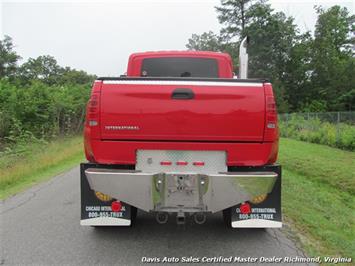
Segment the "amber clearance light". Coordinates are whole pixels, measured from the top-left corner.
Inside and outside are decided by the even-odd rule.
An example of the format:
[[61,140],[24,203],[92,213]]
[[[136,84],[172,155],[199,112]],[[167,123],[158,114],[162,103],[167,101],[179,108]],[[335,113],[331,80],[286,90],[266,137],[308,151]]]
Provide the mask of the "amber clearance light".
[[267,194],[261,194],[263,195],[259,195],[253,198],[250,202],[254,204],[259,204],[263,202],[267,198]]

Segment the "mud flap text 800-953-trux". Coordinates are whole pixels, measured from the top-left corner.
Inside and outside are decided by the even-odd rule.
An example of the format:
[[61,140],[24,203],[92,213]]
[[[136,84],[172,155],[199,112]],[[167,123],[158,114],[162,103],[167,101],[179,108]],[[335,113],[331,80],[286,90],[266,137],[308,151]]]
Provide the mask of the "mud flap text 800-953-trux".
[[101,192],[92,190],[89,185],[87,178],[85,174],[85,170],[90,167],[99,167],[98,165],[86,163],[82,163],[80,166],[81,198],[81,219],[80,224],[90,226],[130,226],[132,223],[132,218],[134,218],[136,209],[127,204],[123,202],[119,202],[115,199],[112,198],[107,195],[101,193]]
[[[278,228],[282,227],[281,202],[281,166],[277,165],[270,166],[266,166],[260,167],[260,170],[264,170],[272,171],[278,174],[278,176],[271,193],[267,194],[265,200],[257,204],[249,201],[241,203],[228,209],[223,212],[225,220],[227,224],[234,228]],[[259,170],[254,168],[252,170]]]

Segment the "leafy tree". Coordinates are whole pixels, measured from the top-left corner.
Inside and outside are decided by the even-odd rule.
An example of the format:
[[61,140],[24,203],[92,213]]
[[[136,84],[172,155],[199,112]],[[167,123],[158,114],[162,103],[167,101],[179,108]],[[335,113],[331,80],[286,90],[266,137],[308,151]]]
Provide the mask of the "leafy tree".
[[11,37],[5,35],[5,38],[2,40],[0,40],[0,78],[7,77],[12,77],[15,75],[17,68],[17,63],[21,58],[14,50],[13,52],[14,46]]
[[191,38],[188,40],[188,44],[186,46],[188,49],[193,50],[197,50],[216,51],[220,51],[222,47],[221,47],[223,42],[222,38],[218,35],[211,31],[207,32],[205,32],[200,35],[196,34],[193,34]]
[[23,152],[23,145],[27,145],[26,143],[34,141],[40,141],[60,135],[76,134],[80,131],[83,124],[85,112],[85,107],[90,94],[90,83],[97,77],[88,74],[84,71],[77,70],[66,67],[64,68],[60,67],[54,57],[48,55],[29,59],[21,66],[17,68],[17,62],[20,58],[13,49],[12,40],[7,36],[1,43],[0,56],[0,104],[0,149],[6,148],[11,151],[13,146],[16,152]]
[[9,140],[15,142],[24,135],[28,135],[28,132],[36,138],[50,138],[54,136],[67,134],[78,133],[82,126],[85,112],[85,107],[90,94],[90,86],[74,84],[56,85],[49,86],[41,81],[35,80],[25,86],[18,86],[7,80],[3,79],[0,82],[0,115],[0,146],[5,141]]
[[350,109],[354,107],[354,100],[353,93],[355,81],[354,68],[355,63],[353,45],[354,45],[355,15],[350,15],[347,9],[339,6],[333,6],[327,10],[317,7],[316,9],[319,16],[316,24],[314,41],[312,45],[312,65],[313,69],[312,78],[314,96],[327,103],[327,110],[339,110]]
[[210,51],[225,52],[231,55],[235,67],[237,66],[238,62],[238,47],[237,43],[233,42],[229,42],[225,41],[223,37],[220,35],[218,35],[211,31],[203,33],[201,35],[195,34],[193,34],[191,38],[188,41],[188,45],[187,43],[186,47],[191,50]]
[[80,70],[71,69],[70,67],[65,67],[62,72],[59,82],[61,84],[87,84],[92,82],[96,77],[95,75],[90,75],[84,71]]
[[40,56],[35,59],[31,58],[20,67],[19,72],[20,79],[22,80],[22,84],[28,83],[30,81],[40,80],[41,81],[48,85],[61,84],[87,84],[93,81],[97,77],[93,75],[90,75],[84,71],[72,69],[68,67],[63,68],[59,66],[55,58],[51,56],[47,55],[48,56]]
[[282,12],[273,13],[273,10],[269,4],[255,4],[249,12],[250,16],[249,23],[244,30],[245,34],[250,37],[250,41],[248,49],[249,57],[249,77],[266,77],[281,80],[285,72],[284,68],[288,61],[290,52],[295,42],[296,33],[296,27],[293,23],[293,18],[287,16]]
[[265,2],[265,0],[221,0],[221,6],[215,8],[217,9],[219,22],[225,26],[221,32],[225,37],[230,38],[236,36],[240,39],[241,37],[245,36],[244,28],[248,26],[254,15],[253,8],[257,5],[263,5]]
[[216,7],[219,21],[224,25],[220,35],[210,32],[199,35],[193,35],[187,46],[188,48],[201,49],[207,49],[227,52],[231,55],[236,66],[238,59],[238,51],[239,43],[246,35],[250,37],[250,41],[248,49],[249,57],[249,77],[261,78],[271,78],[274,84],[279,108],[284,111],[288,111],[287,94],[287,88],[284,83],[288,71],[287,67],[290,60],[290,53],[297,40],[297,29],[293,22],[293,18],[287,17],[284,13],[280,12],[275,13],[269,4],[262,0],[221,0],[221,7]]
[[316,24],[315,35],[315,43],[321,43],[330,40],[329,46],[330,46],[340,53],[340,52],[344,53],[348,55],[354,55],[355,52],[352,47],[355,43],[355,23],[355,15],[350,15],[348,10],[337,5],[325,10],[321,7],[315,7],[317,12],[319,16]]
[[[194,34],[188,41],[187,48],[198,50],[209,50],[230,52],[235,62],[238,62],[238,50],[239,42],[246,35],[250,36],[249,53],[250,62],[249,67],[249,77],[262,77],[277,78],[281,79],[285,72],[284,68],[289,57],[289,54],[294,44],[297,33],[296,27],[293,23],[293,18],[287,17],[281,12],[274,13],[270,5],[266,4],[264,0],[222,0],[221,7],[216,7],[218,14],[219,21],[224,25],[220,35],[210,32],[204,33],[200,35]],[[238,41],[232,41],[230,36],[237,37]]]
[[[313,40],[310,33],[308,32],[296,37],[295,44],[290,48],[289,59],[284,67],[284,73],[282,77],[282,82],[286,90],[284,97],[288,104],[287,111],[298,111],[308,105],[312,100],[317,98],[313,94],[311,79],[312,73],[311,61],[312,55],[312,51],[311,47]],[[309,111],[324,110],[324,104],[318,103],[308,110]]]
[[39,80],[49,85],[53,85],[60,79],[60,75],[63,73],[63,69],[58,65],[56,60],[53,56],[48,55],[44,56],[40,56],[35,59],[30,57],[27,62],[22,65],[19,70],[21,78],[26,81],[35,80]]
[[219,22],[223,24],[224,26],[219,34],[214,33],[211,31],[200,34],[202,35],[194,34],[188,41],[187,48],[193,50],[205,50],[225,52],[230,54],[233,60],[233,62],[237,73],[239,41],[245,36],[245,28],[249,23],[253,15],[253,7],[256,5],[262,5],[266,0],[221,0],[221,6],[215,8],[217,9]]

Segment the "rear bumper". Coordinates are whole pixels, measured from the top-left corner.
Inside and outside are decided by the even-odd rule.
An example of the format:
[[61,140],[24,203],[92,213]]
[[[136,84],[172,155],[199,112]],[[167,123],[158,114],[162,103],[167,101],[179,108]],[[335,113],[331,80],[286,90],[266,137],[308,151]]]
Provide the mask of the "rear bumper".
[[85,174],[88,182],[91,189],[108,195],[116,199],[146,211],[189,212],[217,212],[236,205],[243,202],[250,201],[255,197],[265,194],[271,193],[275,184],[279,177],[279,166],[271,166],[252,168],[243,168],[237,171],[214,174],[178,173],[173,172],[163,173],[148,173],[132,170],[125,170],[102,168],[105,166],[96,167],[93,165],[85,167]]

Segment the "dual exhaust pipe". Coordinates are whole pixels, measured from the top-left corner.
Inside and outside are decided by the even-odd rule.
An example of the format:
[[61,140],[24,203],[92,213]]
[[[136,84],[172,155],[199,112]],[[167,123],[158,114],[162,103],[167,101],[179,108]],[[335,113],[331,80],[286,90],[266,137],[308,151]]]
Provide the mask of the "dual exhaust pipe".
[[[168,222],[169,218],[169,213],[167,212],[157,212],[156,215],[156,221],[160,224],[165,224]],[[194,222],[197,224],[204,224],[206,221],[206,214],[202,212],[197,212],[197,213],[192,214]],[[184,225],[186,222],[186,214],[183,212],[178,212],[176,218],[176,223],[179,225]]]

